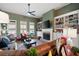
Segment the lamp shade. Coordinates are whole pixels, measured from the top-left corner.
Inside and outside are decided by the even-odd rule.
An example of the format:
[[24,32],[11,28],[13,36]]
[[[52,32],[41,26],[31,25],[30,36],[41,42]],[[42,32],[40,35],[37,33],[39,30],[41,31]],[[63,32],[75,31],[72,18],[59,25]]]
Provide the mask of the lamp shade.
[[9,15],[8,14],[1,11],[0,12],[0,23],[9,23]]

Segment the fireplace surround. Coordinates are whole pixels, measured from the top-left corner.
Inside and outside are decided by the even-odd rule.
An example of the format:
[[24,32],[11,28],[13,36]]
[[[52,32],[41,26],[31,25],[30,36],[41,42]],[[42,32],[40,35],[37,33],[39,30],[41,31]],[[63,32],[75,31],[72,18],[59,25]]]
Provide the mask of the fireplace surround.
[[42,40],[47,41],[52,41],[53,39],[53,29],[42,29]]

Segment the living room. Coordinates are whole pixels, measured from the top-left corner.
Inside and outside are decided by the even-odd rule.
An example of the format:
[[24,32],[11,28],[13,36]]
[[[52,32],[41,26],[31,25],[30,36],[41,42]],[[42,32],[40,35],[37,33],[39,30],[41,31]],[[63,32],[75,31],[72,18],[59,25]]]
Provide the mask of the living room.
[[[79,10],[78,11],[79,7],[79,3],[0,3],[0,15],[3,17],[0,17],[1,21],[0,19],[0,55],[3,56],[29,56],[27,55],[32,56],[49,56],[47,55],[56,56],[61,56],[65,55],[66,56],[79,56],[79,47],[78,45],[79,43],[78,32],[79,34],[78,29],[79,22],[78,20],[79,16],[78,18]],[[63,53],[63,47],[65,47],[66,45],[66,47]],[[60,44],[64,44],[63,46]],[[77,50],[78,50],[78,51],[74,51]],[[65,51],[66,49],[66,53]]]

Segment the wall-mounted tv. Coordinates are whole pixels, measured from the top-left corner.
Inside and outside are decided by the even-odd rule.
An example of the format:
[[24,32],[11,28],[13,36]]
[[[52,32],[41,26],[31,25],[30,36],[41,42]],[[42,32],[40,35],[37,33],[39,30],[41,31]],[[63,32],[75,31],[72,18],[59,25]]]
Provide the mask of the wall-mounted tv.
[[47,28],[51,28],[51,25],[50,20],[46,20],[48,21],[44,21],[43,24],[43,29]]

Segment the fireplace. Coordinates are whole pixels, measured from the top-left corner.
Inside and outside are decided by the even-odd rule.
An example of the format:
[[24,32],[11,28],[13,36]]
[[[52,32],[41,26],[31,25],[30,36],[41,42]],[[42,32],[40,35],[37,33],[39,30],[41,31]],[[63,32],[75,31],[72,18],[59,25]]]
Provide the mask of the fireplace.
[[47,41],[52,41],[53,37],[53,29],[42,29],[42,40]]
[[48,40],[50,40],[50,33],[43,33],[43,39]]

